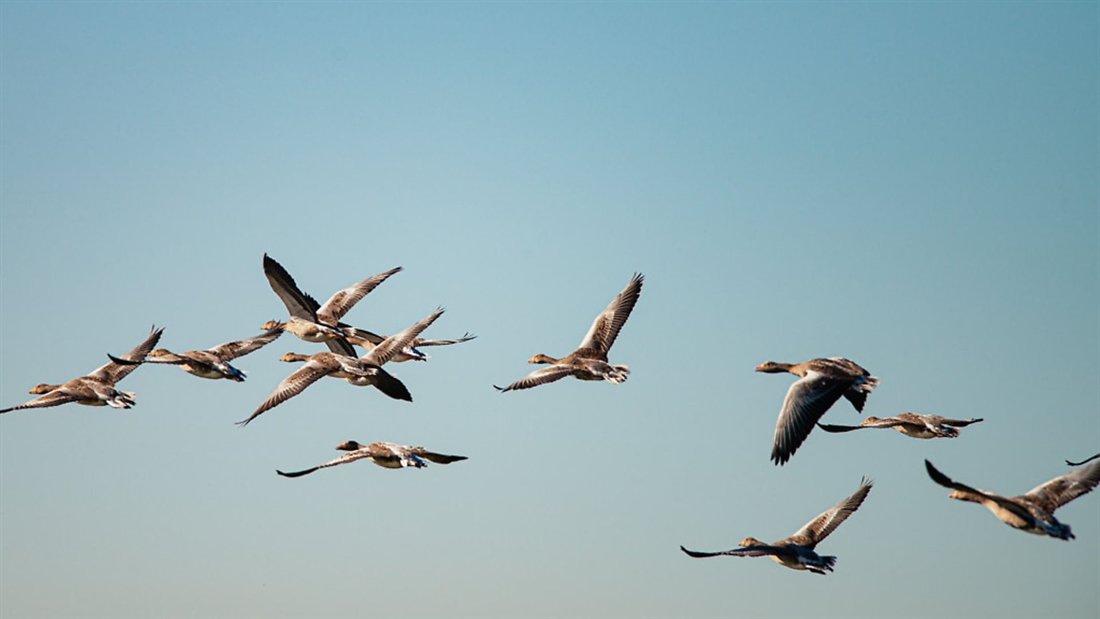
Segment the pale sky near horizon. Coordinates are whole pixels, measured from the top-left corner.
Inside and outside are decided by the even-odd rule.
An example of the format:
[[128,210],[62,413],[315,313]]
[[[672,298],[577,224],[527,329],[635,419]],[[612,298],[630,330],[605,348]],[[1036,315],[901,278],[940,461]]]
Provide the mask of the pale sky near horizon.
[[[270,253],[317,299],[395,265],[405,267],[347,314],[347,323],[391,334],[446,306],[425,337],[479,336],[469,343],[429,350],[430,362],[393,365],[413,403],[326,378],[242,428],[236,428],[293,368],[278,356],[324,349],[288,336],[234,363],[249,374],[246,383],[202,380],[170,366],[142,366],[119,386],[138,395],[130,411],[72,405],[0,415],[0,617],[989,617],[1097,617],[1100,608],[1100,491],[1080,497],[1056,513],[1077,535],[1070,543],[1014,531],[980,506],[953,500],[924,473],[924,458],[958,481],[1008,495],[1022,494],[1100,450],[1100,3],[252,3],[0,2],[0,408],[28,401],[27,389],[84,375],[164,326],[161,346],[180,352],[256,335],[262,322],[287,315],[262,273],[261,256]],[[822,421],[849,425],[906,411],[985,419],[951,440],[919,441],[891,431],[813,432],[784,468],[768,461],[777,413],[793,376],[754,373],[755,364],[846,356],[882,379],[861,417],[842,401]],[[531,372],[529,356],[568,354],[635,271],[646,274],[640,300],[610,354],[633,371],[623,385],[567,381],[503,395],[492,389]],[[779,540],[856,490],[863,475],[876,480],[867,501],[817,549],[839,559],[826,578],[750,558],[690,559],[678,549],[725,550],[748,536]],[[470,460],[396,472],[361,462],[290,480],[274,474],[324,463],[348,439],[420,445]]]

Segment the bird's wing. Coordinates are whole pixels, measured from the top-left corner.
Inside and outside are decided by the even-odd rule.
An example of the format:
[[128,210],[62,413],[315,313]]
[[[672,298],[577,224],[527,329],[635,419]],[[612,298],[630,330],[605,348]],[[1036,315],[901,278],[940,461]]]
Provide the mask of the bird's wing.
[[271,329],[262,334],[248,339],[223,343],[213,348],[209,349],[209,351],[224,361],[229,361],[250,353],[272,342],[276,339],[280,337],[283,332],[283,329]]
[[391,276],[401,271],[403,267],[398,267],[373,276],[335,293],[316,312],[319,320],[329,324],[335,324],[359,301],[366,295]]
[[276,471],[279,475],[292,478],[307,475],[317,470],[351,462],[371,456],[369,451],[364,449],[348,452],[335,459],[312,468],[294,472],[288,472]]
[[263,413],[300,393],[307,387],[327,374],[324,368],[314,361],[308,361],[304,366],[298,369],[283,380],[261,405],[246,419],[237,423],[237,425],[244,426]]
[[156,347],[164,328],[158,329],[154,325],[151,329],[149,337],[118,359],[128,363],[120,363],[113,360],[107,364],[98,368],[86,376],[102,382],[106,382],[113,385],[127,376],[145,360],[147,354]]
[[445,312],[440,306],[426,318],[398,333],[387,338],[368,352],[362,359],[365,362],[381,366],[390,360],[399,352],[406,347],[423,331]]
[[803,526],[792,538],[806,538],[809,542],[800,544],[812,550],[815,544],[823,540],[860,507],[873,486],[873,480],[863,478],[857,491],[842,501]]
[[493,385],[498,391],[505,392],[515,390],[526,389],[556,381],[567,376],[572,372],[572,368],[556,365],[551,365],[539,369],[503,388]]
[[636,272],[626,287],[596,318],[581,343],[578,349],[590,349],[600,354],[606,355],[617,337],[621,329],[629,317],[639,297],[644,280],[644,276]]
[[783,464],[788,461],[812,430],[815,424],[841,396],[849,386],[850,382],[833,378],[815,371],[809,371],[805,376],[791,385],[786,396],[776,425],[771,458],[776,464]]
[[263,266],[265,274],[272,289],[282,301],[290,315],[310,321],[317,321],[316,311],[318,306],[315,300],[304,293],[299,289],[292,276],[277,262],[265,253],[263,259]]
[[1093,463],[1065,474],[1038,486],[1022,496],[1031,500],[1047,511],[1052,513],[1059,507],[1086,493],[1092,491],[1100,482],[1100,460]]

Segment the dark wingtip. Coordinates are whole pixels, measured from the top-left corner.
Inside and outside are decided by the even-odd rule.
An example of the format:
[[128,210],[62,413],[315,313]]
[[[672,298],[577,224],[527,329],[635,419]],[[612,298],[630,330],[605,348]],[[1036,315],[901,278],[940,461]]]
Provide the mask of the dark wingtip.
[[112,362],[117,363],[123,365],[141,365],[144,361],[135,361],[127,359],[120,358],[108,353],[107,355]]

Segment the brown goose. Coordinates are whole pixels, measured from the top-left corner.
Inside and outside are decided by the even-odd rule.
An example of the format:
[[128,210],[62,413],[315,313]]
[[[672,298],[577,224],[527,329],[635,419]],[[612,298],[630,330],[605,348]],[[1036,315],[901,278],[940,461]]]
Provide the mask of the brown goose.
[[278,475],[292,478],[307,475],[317,470],[352,462],[362,459],[366,459],[381,467],[393,469],[408,467],[423,468],[427,466],[426,460],[439,464],[446,464],[467,459],[467,456],[446,455],[428,451],[422,447],[412,447],[386,442],[377,442],[365,446],[353,441],[348,441],[336,447],[336,449],[349,452],[333,460],[308,469],[288,473],[277,470]]
[[1076,498],[1093,490],[1100,482],[1100,461],[1055,478],[1034,488],[1025,494],[1013,497],[1005,497],[995,493],[974,488],[954,481],[935,468],[929,461],[925,460],[926,470],[933,481],[954,491],[947,496],[954,499],[981,504],[991,511],[998,519],[1012,527],[1038,535],[1045,535],[1064,540],[1074,539],[1070,526],[1060,522],[1053,516],[1056,509]]
[[368,278],[337,292],[323,305],[319,305],[315,299],[301,291],[290,274],[277,262],[265,253],[263,259],[264,272],[272,289],[284,303],[290,316],[287,322],[269,321],[260,327],[265,330],[278,329],[289,331],[305,341],[325,343],[333,353],[356,357],[354,349],[345,337],[354,333],[354,328],[339,321],[357,302],[392,275],[401,271],[401,266]]
[[921,439],[944,438],[956,438],[959,434],[958,428],[983,421],[981,418],[972,418],[967,420],[951,419],[936,415],[905,412],[894,417],[881,419],[870,415],[858,426],[832,425],[817,423],[818,427],[827,432],[838,433],[847,432],[864,428],[892,428],[907,436]]
[[403,383],[381,367],[398,351],[430,325],[445,311],[440,307],[426,318],[384,341],[362,358],[350,357],[330,352],[324,352],[308,355],[289,352],[279,359],[285,362],[305,362],[304,366],[293,373],[281,382],[272,394],[246,419],[237,424],[243,427],[258,416],[301,392],[307,387],[326,375],[341,378],[356,386],[373,386],[391,398],[412,402],[411,395]]
[[556,381],[568,375],[583,380],[606,380],[615,384],[625,381],[630,371],[628,365],[611,365],[607,355],[619,332],[627,320],[639,297],[644,279],[643,274],[635,273],[626,287],[595,320],[577,350],[559,359],[539,353],[527,361],[533,364],[550,364],[503,388],[493,385],[496,389],[502,392],[529,388]]
[[847,359],[838,357],[814,359],[797,364],[781,363],[769,361],[757,366],[755,371],[767,373],[790,373],[802,378],[793,383],[787,393],[776,425],[771,458],[776,465],[785,464],[791,457],[813,429],[815,424],[835,402],[843,396],[850,401],[857,411],[862,411],[867,395],[879,384],[879,380],[857,364]]
[[146,339],[122,357],[122,363],[113,360],[85,376],[74,379],[62,384],[40,384],[30,390],[30,394],[41,394],[37,398],[20,405],[0,410],[0,414],[21,409],[52,407],[71,402],[92,406],[110,406],[116,408],[131,408],[135,403],[136,394],[117,390],[114,386],[134,370],[158,342],[163,330],[154,327]]
[[820,556],[815,551],[815,546],[822,541],[859,508],[871,489],[874,482],[864,478],[856,492],[835,506],[815,518],[790,537],[768,544],[762,542],[752,537],[745,538],[736,549],[716,552],[699,552],[680,547],[683,552],[694,558],[703,558],[717,556],[769,556],[778,563],[786,567],[797,570],[806,570],[823,575],[828,571],[832,571],[836,561],[836,556]]
[[[195,350],[177,354],[161,348],[151,351],[143,362],[148,363],[177,365],[190,374],[207,379],[227,379],[242,383],[246,377],[246,373],[230,364],[232,360],[250,353],[268,344],[278,338],[284,332],[277,328],[269,330],[258,336],[244,340],[227,342],[206,350]],[[131,364],[136,363],[111,356],[112,360],[120,363]]]

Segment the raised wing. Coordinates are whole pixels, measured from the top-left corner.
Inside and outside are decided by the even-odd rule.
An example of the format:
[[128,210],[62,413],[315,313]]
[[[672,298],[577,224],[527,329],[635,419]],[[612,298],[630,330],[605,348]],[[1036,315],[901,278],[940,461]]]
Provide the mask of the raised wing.
[[808,548],[812,550],[816,544],[823,540],[829,535],[860,507],[873,486],[873,480],[863,478],[857,491],[830,509],[816,517],[805,525],[791,538],[794,543]]
[[154,324],[148,337],[138,345],[119,358],[123,363],[116,362],[113,357],[111,362],[98,368],[86,376],[99,381],[114,384],[122,380],[145,360],[146,355],[155,348],[163,332],[163,328],[157,329]]
[[391,276],[401,271],[403,267],[398,267],[373,276],[335,293],[316,312],[318,319],[329,324],[335,324],[359,301],[366,295]]
[[290,274],[280,264],[265,253],[263,257],[263,266],[265,274],[272,289],[282,301],[290,315],[313,322],[317,320],[317,305],[316,301],[301,291]]
[[281,329],[271,329],[260,335],[248,339],[224,343],[208,350],[224,361],[229,361],[255,351],[279,338],[284,331]]
[[389,337],[373,348],[360,360],[380,366],[392,359],[396,354],[406,347],[424,330],[446,311],[440,306],[432,314],[395,335]]
[[606,355],[632,311],[639,297],[644,280],[644,276],[636,272],[626,287],[595,320],[579,346],[579,349],[590,350],[598,354]]
[[1047,511],[1052,513],[1059,507],[1086,493],[1092,491],[1100,482],[1100,460],[1051,480],[1029,491],[1023,497],[1029,499]]

